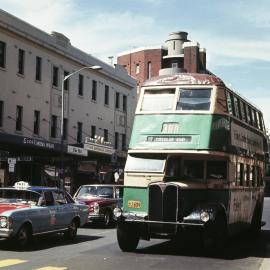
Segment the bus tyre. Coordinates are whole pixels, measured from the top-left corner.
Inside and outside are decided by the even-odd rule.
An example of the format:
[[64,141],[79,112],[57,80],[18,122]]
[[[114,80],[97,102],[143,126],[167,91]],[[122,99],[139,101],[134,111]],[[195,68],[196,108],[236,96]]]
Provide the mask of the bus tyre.
[[204,248],[207,252],[214,253],[219,251],[223,249],[225,246],[227,238],[226,219],[221,216],[219,216],[214,224],[208,228],[205,229],[203,243]]
[[138,245],[140,236],[136,225],[135,224],[119,223],[117,225],[117,236],[118,244],[120,248],[123,252],[130,252],[135,251]]
[[260,206],[256,206],[255,210],[254,211],[251,223],[251,229],[250,229],[252,236],[256,237],[257,236],[260,234],[261,230],[261,225],[262,211],[262,207]]

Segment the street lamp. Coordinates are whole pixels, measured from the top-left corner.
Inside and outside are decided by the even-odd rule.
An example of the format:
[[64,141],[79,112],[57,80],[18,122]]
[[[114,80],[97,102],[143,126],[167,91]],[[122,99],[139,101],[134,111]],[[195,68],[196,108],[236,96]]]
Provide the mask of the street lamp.
[[66,76],[63,75],[63,77],[61,87],[62,102],[61,103],[62,108],[61,113],[61,127],[60,131],[61,135],[61,157],[60,182],[60,188],[63,189],[64,187],[64,82],[70,77],[76,74],[85,69],[100,70],[103,68],[100,66],[92,65],[94,66],[86,66],[79,69],[74,72],[69,74]]

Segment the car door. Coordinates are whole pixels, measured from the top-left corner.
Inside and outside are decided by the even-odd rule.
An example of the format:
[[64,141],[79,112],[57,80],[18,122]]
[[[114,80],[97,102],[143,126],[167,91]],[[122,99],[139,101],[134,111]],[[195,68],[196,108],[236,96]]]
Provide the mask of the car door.
[[43,206],[47,211],[49,215],[48,227],[43,230],[45,231],[52,231],[57,230],[59,226],[58,223],[60,221],[57,221],[57,206],[55,203],[52,191],[46,191],[48,190],[44,191],[43,192],[43,200],[41,204],[42,208]]
[[56,208],[56,213],[57,225],[59,229],[63,229],[68,227],[70,224],[74,216],[74,211],[72,205],[67,199],[64,192],[60,190],[58,190],[53,192]]

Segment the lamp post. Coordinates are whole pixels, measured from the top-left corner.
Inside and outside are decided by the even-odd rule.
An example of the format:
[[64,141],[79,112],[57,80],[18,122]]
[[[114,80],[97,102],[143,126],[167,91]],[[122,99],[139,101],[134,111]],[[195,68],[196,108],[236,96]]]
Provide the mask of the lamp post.
[[101,66],[97,66],[93,65],[95,66],[86,66],[79,69],[74,72],[69,74],[66,76],[63,75],[63,77],[61,85],[61,92],[62,98],[61,107],[62,105],[61,112],[61,127],[60,131],[61,135],[61,155],[60,182],[60,188],[63,189],[64,187],[64,82],[70,77],[76,74],[85,69],[100,70],[103,68]]

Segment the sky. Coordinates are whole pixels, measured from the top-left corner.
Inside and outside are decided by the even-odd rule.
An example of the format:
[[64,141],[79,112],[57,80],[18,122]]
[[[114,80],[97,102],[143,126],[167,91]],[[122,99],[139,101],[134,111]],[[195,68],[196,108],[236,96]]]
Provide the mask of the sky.
[[270,132],[270,86],[268,82],[270,74],[270,0],[264,0],[139,0],[14,0],[0,0],[0,8],[48,33],[53,31],[60,32],[69,38],[72,45],[106,62],[109,56],[113,56],[115,62],[119,53],[135,48],[144,46],[163,45],[170,32],[179,31],[185,31],[189,33],[188,38],[193,41],[199,42],[201,48],[206,48],[207,54],[207,68],[222,79],[227,86],[241,94],[263,111],[266,127]]

